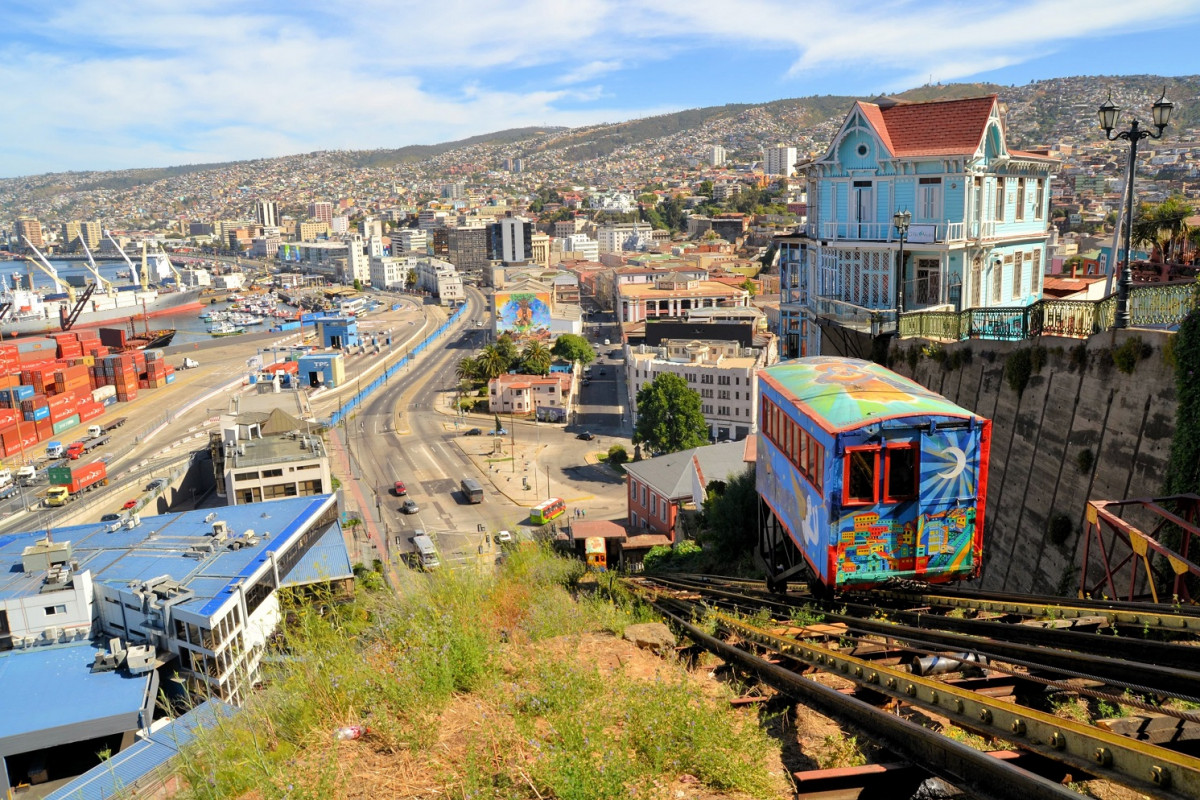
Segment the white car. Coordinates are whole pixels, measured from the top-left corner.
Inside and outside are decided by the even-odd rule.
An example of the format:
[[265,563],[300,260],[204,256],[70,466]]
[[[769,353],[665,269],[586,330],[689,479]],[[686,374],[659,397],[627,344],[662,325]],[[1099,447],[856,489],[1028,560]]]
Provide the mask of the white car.
[[496,541],[500,543],[510,543],[513,541],[513,537],[510,531],[506,530],[499,530],[495,537]]

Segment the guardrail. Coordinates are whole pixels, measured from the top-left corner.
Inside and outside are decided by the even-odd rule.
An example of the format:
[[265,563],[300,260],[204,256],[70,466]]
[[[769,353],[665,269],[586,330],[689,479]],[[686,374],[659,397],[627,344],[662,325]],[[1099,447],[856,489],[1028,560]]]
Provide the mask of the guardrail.
[[[1063,300],[1040,300],[1028,306],[971,309],[960,312],[936,311],[908,312],[900,316],[899,336],[958,341],[968,339],[981,339],[1001,341],[1018,341],[1042,335],[1082,339],[1111,328],[1115,319],[1116,297],[1112,295],[1097,301]],[[1179,324],[1189,313],[1200,305],[1200,287],[1194,280],[1175,283],[1131,287],[1129,301],[1130,327],[1153,328],[1170,328]]]
[[339,423],[363,402],[372,393],[385,385],[388,379],[406,366],[432,343],[447,332],[451,326],[458,322],[469,306],[465,302],[438,328],[410,350],[409,354],[400,359],[364,388],[344,402],[329,418],[327,425],[331,427]]

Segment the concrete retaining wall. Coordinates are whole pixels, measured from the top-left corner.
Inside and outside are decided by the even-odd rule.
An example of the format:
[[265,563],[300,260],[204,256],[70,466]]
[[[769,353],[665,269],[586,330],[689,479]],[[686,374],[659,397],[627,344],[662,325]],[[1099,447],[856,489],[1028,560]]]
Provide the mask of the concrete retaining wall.
[[[994,421],[985,533],[983,589],[1058,594],[1076,592],[1085,506],[1087,499],[1117,499],[1161,493],[1175,424],[1175,376],[1162,357],[1167,334],[1153,330],[1099,334],[1087,342],[1087,366],[1071,356],[1078,340],[1042,338],[1047,361],[1020,396],[1009,387],[1003,373],[1008,354],[1031,345],[975,341],[943,345],[946,353],[969,348],[972,361],[955,370],[924,356],[913,371],[904,355],[908,349],[923,346],[919,340],[904,340],[892,345],[893,369]],[[1152,352],[1137,363],[1132,375],[1121,372],[1111,363],[1111,351],[1133,335],[1152,347]],[[1047,534],[1055,513],[1068,515],[1073,529],[1063,544],[1055,544]],[[1091,451],[1093,465],[1087,471],[1080,470],[1080,452]]]

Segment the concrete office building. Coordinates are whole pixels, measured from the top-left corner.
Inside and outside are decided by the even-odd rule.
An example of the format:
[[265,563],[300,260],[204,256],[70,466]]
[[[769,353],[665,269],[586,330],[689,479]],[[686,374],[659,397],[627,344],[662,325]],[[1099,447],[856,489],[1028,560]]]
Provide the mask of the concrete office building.
[[279,223],[278,204],[274,201],[257,201],[255,205],[255,218],[259,225],[266,227],[278,227]]
[[35,217],[23,216],[17,219],[16,223],[17,249],[27,249],[29,244],[40,249],[44,247],[45,243],[42,225]]
[[790,176],[794,174],[797,157],[797,152],[795,147],[780,145],[766,149],[764,167],[765,174],[772,175]]
[[210,433],[210,445],[217,495],[226,498],[231,506],[283,498],[312,496],[331,491],[332,484],[328,456],[318,435],[308,435],[308,424],[277,408],[271,411],[253,411],[224,415],[220,422],[220,430]]
[[493,257],[507,264],[520,264],[533,260],[532,240],[533,228],[531,220],[520,217],[505,217],[493,225],[491,235],[493,251]]

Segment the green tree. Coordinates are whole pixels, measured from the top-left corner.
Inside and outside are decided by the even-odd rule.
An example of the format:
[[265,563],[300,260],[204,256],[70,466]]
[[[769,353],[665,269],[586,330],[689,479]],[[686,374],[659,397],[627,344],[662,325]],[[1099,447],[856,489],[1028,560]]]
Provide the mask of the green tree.
[[708,444],[709,429],[701,410],[701,399],[699,393],[691,389],[683,378],[671,373],[661,373],[652,381],[644,385],[636,397],[638,417],[634,435],[635,443],[644,442],[651,451],[660,454],[676,452]]
[[480,366],[476,360],[470,357],[462,357],[456,366],[455,373],[456,377],[461,381],[471,381],[478,380],[480,371]]
[[618,443],[611,446],[607,452],[607,460],[610,465],[618,465],[626,463],[629,458],[628,452],[624,446]]
[[417,274],[415,269],[410,269],[405,277],[405,283],[407,288],[411,289],[417,282]]
[[510,369],[519,359],[519,353],[515,342],[510,334],[504,333],[498,337],[495,344],[495,348],[504,360],[506,370]]
[[357,291],[362,291],[362,284],[360,279],[356,278],[353,281],[353,288]]
[[592,362],[595,358],[595,352],[592,346],[585,337],[574,334],[564,334],[559,336],[551,350],[552,355],[565,360],[586,365]]
[[544,375],[549,373],[552,357],[550,349],[542,342],[538,340],[532,340],[525,347],[521,354],[521,370],[527,374]]
[[709,197],[713,197],[714,187],[712,180],[703,180],[697,190],[697,194]]
[[499,431],[501,431],[502,427],[500,419],[499,414],[494,414],[494,430],[496,433],[496,435],[499,435]]
[[747,277],[738,287],[744,289],[749,293],[750,297],[754,297],[758,291],[755,283],[751,278]]
[[504,356],[496,345],[489,344],[484,347],[480,354],[475,360],[477,367],[477,377],[482,380],[489,381],[508,371],[510,362]]
[[1147,246],[1157,249],[1164,262],[1171,263],[1181,261],[1187,245],[1189,228],[1185,220],[1196,211],[1182,196],[1174,195],[1159,203],[1142,203],[1135,215],[1131,236],[1134,244]]
[[712,480],[706,488],[706,497],[703,503],[703,524],[697,538],[706,550],[711,549],[719,560],[734,560],[753,549],[757,543],[757,528],[753,522],[757,517],[757,501],[755,468],[751,466],[727,482]]

